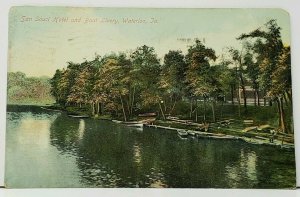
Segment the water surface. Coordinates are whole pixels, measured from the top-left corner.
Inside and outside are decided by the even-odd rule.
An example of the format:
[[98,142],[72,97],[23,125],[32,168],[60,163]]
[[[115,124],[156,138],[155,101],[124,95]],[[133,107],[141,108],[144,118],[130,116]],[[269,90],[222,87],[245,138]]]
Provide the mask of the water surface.
[[185,140],[179,138],[175,132],[146,128],[142,131],[108,121],[101,120],[72,118],[63,113],[46,111],[36,107],[8,107],[7,118],[6,151],[6,173],[5,178],[6,186],[15,188],[32,187],[160,187],[203,188],[289,188],[295,186],[295,164],[294,151],[281,149],[275,147],[252,145],[243,142],[227,140],[197,139],[190,138]]

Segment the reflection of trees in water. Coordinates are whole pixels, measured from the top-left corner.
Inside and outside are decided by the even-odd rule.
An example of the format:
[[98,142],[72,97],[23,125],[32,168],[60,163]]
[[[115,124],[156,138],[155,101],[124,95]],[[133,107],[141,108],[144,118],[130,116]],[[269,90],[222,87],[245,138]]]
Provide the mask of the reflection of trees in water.
[[235,165],[230,165],[226,166],[227,174],[226,172],[226,177],[228,184],[229,187],[236,188],[242,188],[246,187],[248,188],[252,188],[256,186],[258,182],[257,175],[257,170],[256,168],[258,159],[256,153],[253,151],[249,150],[249,148],[245,148],[240,150],[240,158],[239,162],[235,163]]
[[240,149],[240,157],[239,162],[235,163],[230,166],[226,166],[227,171],[226,178],[228,182],[228,187],[239,188],[268,188],[289,187],[293,187],[293,184],[295,184],[295,160],[293,154],[289,151],[275,147],[261,146],[251,145],[245,144],[244,148]]
[[[223,141],[198,140],[194,139],[181,140],[174,134],[167,137],[163,137],[161,132],[157,138],[158,140],[154,141],[156,149],[155,151],[158,158],[152,160],[158,162],[156,165],[162,173],[166,185],[170,187],[218,187],[218,185],[226,186],[226,182],[224,178],[225,171],[224,167],[227,163],[231,163],[239,160],[237,152],[239,147],[234,147],[235,143],[227,143]],[[151,145],[150,143],[147,147]]]
[[78,166],[82,175],[83,181],[96,186],[107,187],[115,187],[113,186],[124,187],[130,185],[135,186],[137,178],[137,165],[134,161],[134,152],[133,148],[134,144],[134,133],[122,131],[122,128],[127,129],[109,122],[101,121],[100,123],[92,120],[87,121],[88,128],[84,134],[84,136],[78,150]]
[[[55,120],[51,126],[50,130],[51,144],[57,147],[60,151],[70,153],[76,156],[78,166],[83,184],[92,187],[207,187],[272,187],[278,186],[278,179],[282,180],[287,176],[295,177],[295,170],[291,168],[294,162],[293,154],[284,152],[270,147],[250,146],[247,144],[235,141],[219,140],[193,139],[181,140],[175,133],[145,128],[142,132],[120,125],[105,121],[88,119],[82,120],[70,118],[63,115]],[[292,181],[282,184],[289,186]],[[279,167],[282,172],[278,173]]]
[[295,187],[296,181],[296,174],[295,163],[294,150],[287,150],[278,148],[270,147],[266,147],[262,148],[256,147],[255,150],[258,158],[256,167],[257,171],[257,175],[258,182],[256,187],[261,188],[279,188],[277,187],[288,188]]
[[239,151],[241,147],[232,142],[216,141],[202,140],[198,142],[198,140],[182,142],[174,133],[170,134],[145,129],[143,132],[133,131],[127,131],[130,129],[110,123],[101,123],[101,128],[97,128],[97,124],[93,122],[89,121],[89,126],[93,125],[86,131],[78,152],[78,165],[82,174],[83,180],[89,184],[104,187],[137,187],[207,187],[226,186],[227,184],[224,178],[226,172],[225,165],[229,165],[240,160]]
[[8,112],[6,113],[7,127],[7,131],[9,131],[11,127],[17,127],[19,126],[24,115],[24,113]]
[[44,110],[40,107],[39,106],[17,105],[7,105],[7,114],[6,118],[10,123],[6,125],[11,126],[15,126],[19,125],[22,120],[25,119],[29,118],[33,118],[36,120],[41,120],[48,119],[52,120],[56,118],[58,113]]
[[[142,155],[151,154],[156,155],[151,159],[160,163],[154,165],[163,175],[163,180],[166,185],[170,187],[230,187],[249,188],[253,187],[264,188],[264,186],[270,184],[271,187],[287,186],[291,187],[294,182],[295,176],[294,159],[293,154],[281,150],[274,147],[256,146],[252,146],[242,142],[223,140],[205,140],[189,139],[179,141],[177,135],[167,135],[163,132],[157,132],[149,131],[149,133],[158,135],[154,141],[144,141],[143,151]],[[235,177],[230,177],[230,173],[235,173]],[[268,177],[273,180],[267,180],[266,177]],[[269,183],[265,184],[266,180]]]
[[52,123],[50,127],[50,141],[51,145],[55,146],[57,149],[63,153],[69,153],[73,155],[76,154],[76,149],[77,151],[79,140],[79,134],[78,130],[79,124],[80,123],[78,119],[70,118],[65,115],[66,114],[62,114],[56,118]]

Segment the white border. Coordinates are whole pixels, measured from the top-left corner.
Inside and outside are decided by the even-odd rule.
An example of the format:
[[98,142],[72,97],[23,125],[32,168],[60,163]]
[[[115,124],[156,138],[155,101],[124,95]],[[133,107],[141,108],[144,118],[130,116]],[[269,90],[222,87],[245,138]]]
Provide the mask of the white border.
[[[297,73],[300,73],[300,54],[300,38],[300,29],[299,25],[300,13],[300,0],[183,0],[126,0],[118,0],[114,1],[110,0],[102,0],[101,2],[96,0],[67,0],[63,1],[59,0],[14,0],[8,1],[0,0],[0,89],[0,185],[3,185],[4,171],[5,124],[6,100],[6,83],[7,63],[8,11],[11,6],[29,5],[44,6],[71,6],[94,7],[131,7],[174,8],[282,8],[289,12],[291,19],[292,37],[291,41],[292,45],[292,69],[294,112],[295,133],[296,147],[296,153],[300,151],[300,126],[300,77],[297,77]],[[300,191],[280,191],[274,192],[271,190],[257,190],[253,191],[247,190],[210,190],[204,189],[200,190],[184,189],[163,190],[153,189],[142,190],[138,189],[133,190],[129,189],[78,189],[66,190],[54,189],[45,191],[40,189],[30,190],[12,190],[0,189],[0,195],[5,194],[12,196],[55,196],[59,194],[62,196],[82,196],[84,193],[94,197],[98,194],[102,194],[105,196],[116,196],[120,195],[125,196],[151,196],[155,195],[170,196],[188,195],[192,196],[196,196],[200,194],[218,196],[222,195],[225,196],[265,196],[269,194],[272,196],[280,196],[284,195],[291,196],[300,196]],[[300,186],[300,170],[297,170],[297,186]],[[300,169],[300,157],[296,154],[297,165],[297,169]]]

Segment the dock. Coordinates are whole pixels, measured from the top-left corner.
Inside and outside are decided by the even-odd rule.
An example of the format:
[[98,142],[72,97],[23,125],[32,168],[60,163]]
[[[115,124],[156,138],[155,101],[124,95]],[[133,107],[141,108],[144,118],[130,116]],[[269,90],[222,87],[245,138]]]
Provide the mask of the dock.
[[[185,130],[189,136],[195,137],[197,138],[201,138],[229,140],[239,140],[250,144],[257,145],[263,145],[276,146],[282,148],[289,149],[293,149],[294,145],[290,143],[287,143],[283,144],[278,140],[274,140],[274,143],[270,143],[268,138],[261,137],[259,136],[255,136],[255,138],[244,137],[229,135],[224,134],[220,133],[214,133],[201,131],[189,130]],[[157,125],[151,125],[145,124],[144,127],[167,130],[174,131],[178,132],[178,130],[183,130],[185,129],[181,129],[163,126]]]
[[143,126],[151,128],[160,129],[170,130],[177,131],[178,129],[179,128],[165,127],[167,126],[154,125],[146,124]]
[[69,117],[76,118],[89,118],[89,116],[85,115],[68,115]]
[[[185,130],[188,134],[188,135],[197,137],[198,138],[204,138],[221,139],[228,139],[237,140],[240,138],[235,136],[222,134],[206,132],[191,130]],[[157,125],[143,125],[146,127],[158,129],[161,129],[174,131],[183,130],[181,129],[175,128],[163,126]]]

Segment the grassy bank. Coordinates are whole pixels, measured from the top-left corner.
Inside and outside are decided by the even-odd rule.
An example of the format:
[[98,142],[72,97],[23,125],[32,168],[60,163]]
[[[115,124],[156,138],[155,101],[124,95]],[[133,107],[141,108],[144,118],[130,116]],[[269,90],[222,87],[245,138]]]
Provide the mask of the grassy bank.
[[[278,131],[274,138],[286,142],[293,143],[294,139],[292,134],[287,135],[279,132],[278,128],[278,120],[279,120],[276,106],[248,106],[246,111],[242,105],[240,108],[236,105],[226,104],[222,106],[217,105],[215,110],[216,122],[213,122],[212,110],[209,108],[209,104],[206,105],[206,111],[203,104],[199,103],[197,108],[198,118],[197,123],[204,123],[204,111],[205,111],[205,122],[210,124],[209,132],[214,133],[237,136],[241,137],[256,138],[258,137],[268,139],[271,137],[270,130],[272,128]],[[92,115],[90,106],[86,105],[81,107],[77,106],[70,106],[62,107],[58,105],[51,106],[48,106],[49,109],[61,110],[65,111],[69,114],[76,115],[86,115],[98,119],[109,119],[107,120],[115,119],[123,121],[123,117],[122,114],[114,114],[104,113],[101,115]],[[197,125],[191,125],[169,120],[164,120],[158,110],[157,112],[157,116],[153,124],[172,128],[193,130],[198,131],[202,129]],[[192,115],[192,119],[190,116],[189,104],[182,102],[177,104],[172,115],[182,120],[188,120],[194,123],[196,122],[195,111]],[[292,129],[292,118],[287,114],[292,114],[291,108],[286,106],[285,111],[287,116],[286,120],[288,129]],[[249,131],[245,131],[246,128],[253,127],[259,127],[263,125],[269,125],[270,128],[259,131],[255,129]],[[231,124],[224,126],[218,123],[219,121],[231,119]],[[138,117],[138,112],[128,121],[144,120],[145,118]],[[253,120],[253,123],[249,125],[245,124],[244,120]]]

